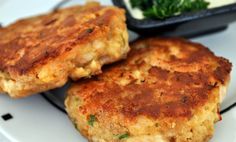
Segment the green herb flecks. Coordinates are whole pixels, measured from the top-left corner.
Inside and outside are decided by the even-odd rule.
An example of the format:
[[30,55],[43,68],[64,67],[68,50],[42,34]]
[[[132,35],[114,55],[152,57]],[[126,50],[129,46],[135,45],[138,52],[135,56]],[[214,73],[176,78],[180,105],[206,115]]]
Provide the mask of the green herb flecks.
[[143,11],[143,15],[148,18],[153,18],[162,19],[177,15],[178,15],[184,12],[189,12],[196,11],[200,10],[207,9],[209,5],[209,2],[207,2],[204,0],[130,0],[131,6],[134,8],[138,8],[142,10]]
[[95,123],[96,119],[95,115],[89,115],[88,123],[90,126],[94,126],[94,121]]
[[94,29],[92,28],[90,28],[85,31],[88,33],[92,33]]
[[129,137],[129,134],[127,133],[123,134],[122,134],[118,136],[119,140],[124,139]]

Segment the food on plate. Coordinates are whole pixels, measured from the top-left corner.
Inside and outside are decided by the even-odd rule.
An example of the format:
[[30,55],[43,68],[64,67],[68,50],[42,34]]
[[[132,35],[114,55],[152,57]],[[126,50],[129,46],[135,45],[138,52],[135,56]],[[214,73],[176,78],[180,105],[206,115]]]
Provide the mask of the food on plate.
[[76,6],[59,10],[48,14],[20,20],[4,28],[0,28],[0,90],[9,94],[11,97],[16,98],[24,97],[32,94],[63,86],[69,78],[76,80],[83,77],[89,77],[95,74],[101,73],[101,66],[124,58],[129,50],[127,28],[126,29],[124,10],[111,6],[102,6],[92,1],[84,6]]
[[178,15],[185,12],[199,11],[200,10],[207,9],[210,3],[204,0],[125,0],[125,1],[127,5],[131,5],[132,8],[140,9],[144,17],[147,18],[163,19]]
[[131,44],[131,50],[126,60],[114,64],[105,68],[103,73],[91,79],[85,79],[80,82],[75,83],[68,91],[68,95],[65,102],[67,113],[79,131],[92,142],[187,142],[203,142],[207,141],[212,137],[214,130],[214,124],[221,119],[219,111],[219,106],[226,93],[226,89],[230,80],[231,64],[227,59],[215,56],[209,49],[200,44],[177,38],[151,38],[140,40]]

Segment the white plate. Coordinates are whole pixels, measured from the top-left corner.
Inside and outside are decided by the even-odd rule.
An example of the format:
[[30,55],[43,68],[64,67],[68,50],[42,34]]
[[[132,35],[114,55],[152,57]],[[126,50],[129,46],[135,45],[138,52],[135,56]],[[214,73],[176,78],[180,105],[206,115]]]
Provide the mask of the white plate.
[[[53,106],[40,95],[35,95],[27,98],[16,100],[10,99],[8,96],[0,95],[0,116],[9,113],[14,117],[6,122],[0,117],[0,141],[5,141],[5,139],[1,138],[1,134],[5,136],[9,140],[13,142],[66,142],[64,141],[73,142],[87,142],[75,129],[65,114]],[[236,44],[236,23],[231,24],[227,30],[216,34],[193,39],[192,40],[202,43],[207,46],[218,55],[228,58],[233,64],[232,78],[227,97],[226,98],[221,107],[224,108],[236,101],[236,87],[233,86],[236,84]],[[51,9],[60,0],[42,0],[38,1],[26,0],[22,1],[16,0],[0,0],[0,23],[6,25],[19,18],[45,12]],[[223,120],[216,124],[216,132],[211,142],[236,142],[236,109],[232,109],[231,111],[223,115]],[[85,1],[75,0],[69,4],[82,3]],[[103,0],[102,3],[107,4],[111,4],[110,0]]]

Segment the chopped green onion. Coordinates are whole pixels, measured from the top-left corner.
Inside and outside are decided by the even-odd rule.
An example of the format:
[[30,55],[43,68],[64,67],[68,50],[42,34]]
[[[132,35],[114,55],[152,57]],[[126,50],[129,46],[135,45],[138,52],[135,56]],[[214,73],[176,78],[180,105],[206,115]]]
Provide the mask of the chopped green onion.
[[95,115],[90,115],[89,117],[88,124],[91,126],[93,126],[95,121],[96,121],[96,119]]
[[117,137],[120,139],[118,140],[124,139],[129,137],[129,134],[127,133],[123,134],[118,136],[120,137]]

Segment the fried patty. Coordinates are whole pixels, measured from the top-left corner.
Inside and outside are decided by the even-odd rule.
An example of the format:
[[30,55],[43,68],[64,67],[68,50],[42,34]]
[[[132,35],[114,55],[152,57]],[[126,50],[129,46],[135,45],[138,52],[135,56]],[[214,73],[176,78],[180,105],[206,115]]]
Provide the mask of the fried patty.
[[126,28],[124,11],[116,7],[108,6],[102,6],[97,3],[88,3],[87,5],[81,6],[76,6],[56,11],[48,14],[20,20],[4,28],[0,29],[0,90],[7,93],[12,97],[17,98],[26,96],[54,88],[64,85],[69,78],[76,80],[82,77],[89,77],[95,74],[101,73],[101,66],[124,58],[129,50],[127,28]]
[[76,83],[69,89],[65,104],[69,116],[79,131],[92,142],[206,142],[212,137],[214,129],[214,123],[220,120],[219,107],[221,101],[221,97],[225,95],[227,85],[229,81],[231,68],[231,63],[224,58],[215,56],[209,49],[200,44],[177,38],[151,38],[137,41],[131,45],[131,51],[128,55],[128,59],[115,64],[106,68],[103,74],[97,76],[91,79],[87,79]]

